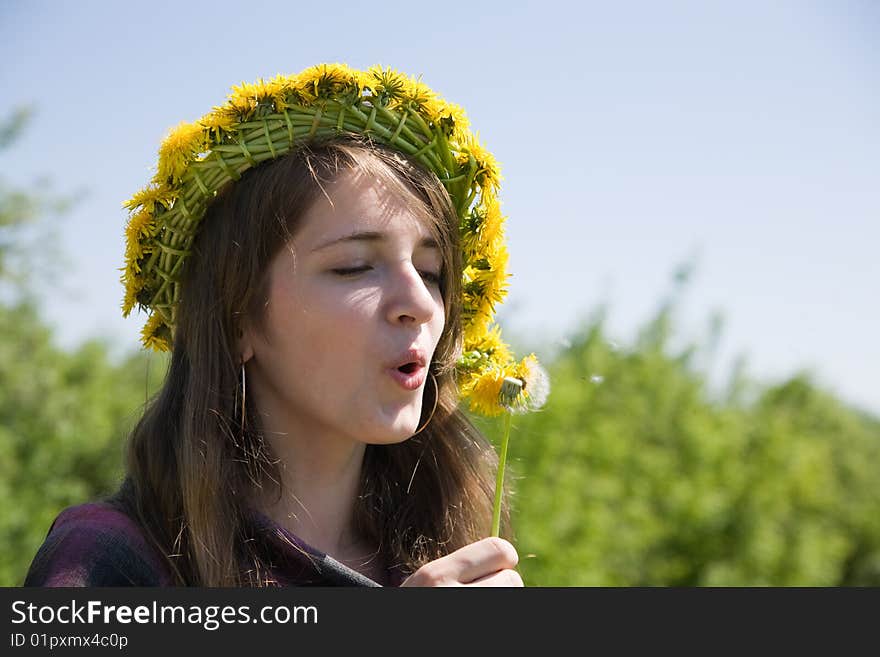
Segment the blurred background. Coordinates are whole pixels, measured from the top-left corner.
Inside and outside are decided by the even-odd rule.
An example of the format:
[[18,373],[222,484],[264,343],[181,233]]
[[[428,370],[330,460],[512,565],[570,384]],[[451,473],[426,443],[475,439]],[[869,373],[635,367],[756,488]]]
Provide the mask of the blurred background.
[[[551,374],[552,392],[542,412],[515,418],[508,467],[522,577],[531,586],[880,585],[880,324],[878,244],[880,121],[880,6],[873,2],[558,2],[334,3],[331,10],[301,3],[231,2],[60,2],[0,1],[0,469],[0,585],[18,586],[57,512],[116,488],[126,434],[164,374],[165,359],[138,349],[143,316],[121,317],[124,212],[120,204],[150,179],[161,139],[177,122],[194,120],[224,100],[230,86],[333,61],[364,69],[379,63],[418,77],[447,99],[463,106],[481,139],[500,161],[510,257],[510,292],[497,317],[518,353],[536,352]],[[495,441],[500,423],[474,418]]]

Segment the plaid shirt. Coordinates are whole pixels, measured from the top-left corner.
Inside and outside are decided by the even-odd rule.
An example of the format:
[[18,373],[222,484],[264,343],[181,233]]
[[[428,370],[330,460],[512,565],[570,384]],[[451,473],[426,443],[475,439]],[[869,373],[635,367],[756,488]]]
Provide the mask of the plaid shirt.
[[[147,541],[139,525],[125,514],[105,502],[91,502],[64,509],[53,522],[46,538],[35,556],[23,585],[48,587],[175,586],[172,575],[164,559]],[[251,519],[255,537],[260,543],[261,553],[271,557],[271,575],[280,586],[380,586],[375,582],[307,544],[259,512],[254,512]],[[398,568],[388,568],[390,585],[399,586],[407,575]]]

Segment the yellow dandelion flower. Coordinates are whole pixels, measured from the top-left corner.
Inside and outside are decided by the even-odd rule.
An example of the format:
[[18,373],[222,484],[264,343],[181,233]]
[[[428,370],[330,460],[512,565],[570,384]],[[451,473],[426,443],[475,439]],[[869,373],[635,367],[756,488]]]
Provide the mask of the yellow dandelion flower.
[[439,97],[435,97],[427,100],[422,107],[423,111],[431,122],[439,126],[439,121],[441,113],[446,106],[446,101]]
[[466,254],[467,261],[478,259],[480,247],[480,235],[485,218],[485,209],[479,206],[477,206],[468,210],[466,214],[460,221],[460,236],[462,248]]
[[462,247],[468,256],[469,261],[476,262],[503,247],[504,237],[503,226],[505,218],[500,211],[500,205],[496,196],[490,194],[485,196],[478,204],[470,210],[467,216],[462,220],[460,233]]
[[140,261],[144,254],[144,251],[141,243],[136,239],[132,241],[130,240],[126,243],[125,256],[126,262],[136,263]]
[[276,77],[267,81],[260,79],[252,83],[243,83],[232,88],[228,98],[226,109],[220,114],[242,121],[249,121],[258,107],[262,107],[261,113],[273,113],[283,106],[285,100],[285,96],[289,89],[285,84],[283,78]]
[[505,218],[502,214],[500,208],[500,203],[496,195],[492,194],[486,194],[483,200],[485,208],[482,224],[480,228],[479,235],[480,242],[483,248],[495,250],[499,248],[503,243],[504,238],[503,229]]
[[465,323],[463,339],[464,343],[464,347],[465,351],[475,348],[470,345],[478,345],[485,337],[489,329],[490,322],[484,317],[476,317],[472,320]]
[[493,277],[486,285],[484,295],[479,298],[476,313],[477,317],[482,317],[490,319],[494,317],[495,311],[495,306],[503,301],[507,293],[506,275]]
[[470,156],[468,152],[463,150],[458,150],[455,154],[455,158],[456,162],[460,167],[464,168],[468,165],[470,160]]
[[154,237],[158,232],[152,212],[142,208],[140,211],[132,214],[125,229],[126,247],[125,256],[127,261],[133,263],[133,267],[136,267],[138,272],[140,271],[137,263],[144,255],[146,251],[144,241]]
[[136,303],[137,292],[134,286],[126,285],[125,294],[122,304],[122,309],[123,317],[127,318],[134,307]]
[[142,342],[145,347],[158,351],[168,351],[170,348],[170,332],[161,313],[155,311],[148,319],[143,328],[141,334]]
[[[221,106],[215,106],[210,114],[216,118],[209,119],[207,115],[201,121],[208,120],[212,125],[222,129],[235,130],[238,124],[244,120],[243,116],[248,116],[251,111],[249,107],[245,113],[240,110],[243,108],[234,105],[230,96],[225,104]],[[206,129],[212,126],[205,126]]]
[[500,366],[512,361],[512,356],[509,347],[502,341],[499,325],[494,325],[489,329],[487,323],[483,323],[484,329],[482,334],[475,340],[471,340],[465,343],[465,349],[478,352],[484,355],[486,359]]
[[294,75],[284,76],[285,96],[287,100],[292,100],[296,103],[307,103],[308,90],[312,78],[308,73],[308,69]]
[[141,271],[140,263],[148,253],[152,253],[153,247],[142,241],[137,240],[128,241],[126,245],[125,254],[126,262],[131,264],[130,268],[135,274],[140,275]]
[[218,142],[223,132],[232,132],[238,121],[236,116],[223,107],[215,107],[213,110],[201,118],[198,122],[211,136],[216,141]]
[[497,369],[492,368],[482,373],[468,386],[468,393],[467,397],[471,410],[480,414],[491,417],[500,415],[507,410],[499,403],[499,396],[505,377],[509,374],[504,370],[513,368]]
[[371,87],[386,101],[391,100],[398,101],[404,98],[409,87],[409,82],[406,76],[396,71],[390,67],[383,69],[380,64],[372,67],[368,70],[373,79]]
[[496,241],[481,250],[482,259],[478,261],[478,268],[480,273],[474,278],[477,280],[487,281],[496,276],[506,276],[509,259],[509,253],[505,244],[503,241]]
[[243,83],[237,87],[233,87],[231,96],[231,100],[234,107],[238,108],[243,116],[247,115],[259,105],[273,105],[280,93],[280,89],[278,85],[271,80],[265,82],[262,78],[252,83]]
[[121,268],[122,274],[119,279],[125,287],[125,294],[123,302],[123,316],[127,317],[137,301],[137,297],[144,286],[144,281],[140,274],[140,268],[137,263],[137,260],[132,258],[129,253],[126,253],[126,263],[125,267]]
[[484,321],[472,321],[465,324],[463,332],[463,349],[466,351],[476,348],[486,337],[489,331],[489,323]]
[[176,194],[167,186],[163,184],[158,184],[154,182],[138,191],[135,195],[123,203],[123,207],[131,211],[141,208],[150,212],[154,212],[156,202],[160,202],[169,208]]
[[471,260],[477,258],[479,253],[479,236],[471,232],[467,232],[463,231],[460,236],[461,247],[468,260]]
[[138,260],[126,252],[124,272],[120,280],[127,286],[131,286],[135,289],[135,293],[139,293],[145,285]]
[[207,149],[207,140],[205,131],[199,123],[187,123],[183,122],[171,130],[160,146],[157,169],[156,182],[169,182],[174,185],[179,182],[188,165],[202,152]]
[[446,102],[445,112],[453,119],[458,130],[463,131],[467,131],[471,125],[463,107],[455,103],[450,102]]
[[508,253],[503,243],[499,243],[494,251],[486,253],[465,268],[463,280],[463,297],[465,313],[472,316],[478,321],[484,321],[491,320],[495,311],[495,304],[500,303],[506,297],[508,276],[507,271]]
[[228,97],[227,106],[243,120],[247,120],[258,106],[263,105],[273,111],[283,103],[285,95],[290,89],[287,79],[282,76],[277,76],[267,81],[260,79],[252,83],[242,83],[232,88]]
[[425,107],[438,98],[437,94],[432,89],[422,82],[420,78],[414,78],[410,77],[406,82],[404,94],[408,100],[418,107],[420,111],[424,111]]
[[334,79],[347,81],[354,77],[354,70],[345,63],[336,62],[334,63],[326,63],[317,66],[325,77]]
[[138,242],[143,238],[154,237],[157,231],[153,218],[153,213],[145,209],[141,210],[131,216],[126,227],[126,237],[129,244]]
[[277,75],[264,83],[264,89],[266,100],[271,99],[276,111],[283,107],[285,102],[285,98],[290,90],[287,77],[281,75]]
[[297,80],[297,90],[300,95],[308,104],[316,99],[315,88],[316,82],[320,75],[320,66],[313,66],[301,72]]
[[474,312],[474,317],[476,321],[490,323],[494,320],[493,308],[490,302],[484,300],[480,300]]
[[122,277],[123,282],[127,281],[131,281],[140,276],[141,270],[137,259],[131,251],[127,249],[125,255],[125,272]]
[[273,95],[276,113],[292,107],[306,103],[305,95],[306,87],[298,73],[297,75],[278,75],[270,81],[271,88]]
[[477,160],[479,167],[476,179],[482,188],[491,188],[495,191],[500,186],[500,182],[503,178],[500,173],[500,167],[493,154],[483,147],[479,140],[479,134],[467,134],[462,141],[462,148],[473,156]]
[[470,123],[463,108],[459,105],[438,98],[438,102],[428,104],[427,108],[433,115],[435,124],[439,125],[447,136],[452,138],[459,143],[466,142],[470,135],[469,131]]
[[248,119],[257,106],[258,86],[252,83],[247,83],[243,82],[237,86],[233,86],[228,97],[227,107],[243,121]]
[[375,90],[376,79],[369,71],[355,70],[352,73],[360,91],[362,92],[366,89]]
[[319,98],[331,98],[345,96],[350,96],[349,101],[360,91],[360,77],[356,75],[352,69],[343,63],[328,63],[311,67],[300,74],[299,85],[301,92],[308,100],[313,101]]

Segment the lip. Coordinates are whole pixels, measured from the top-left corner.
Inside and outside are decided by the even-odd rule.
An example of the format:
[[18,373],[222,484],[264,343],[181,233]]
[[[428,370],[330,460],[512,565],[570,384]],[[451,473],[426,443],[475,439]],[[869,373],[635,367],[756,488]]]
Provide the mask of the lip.
[[421,387],[424,383],[427,377],[427,368],[419,365],[410,373],[401,372],[398,368],[387,368],[386,371],[400,386],[409,391],[414,391]]
[[424,368],[427,364],[427,359],[424,351],[418,348],[412,347],[399,354],[397,358],[393,361],[386,363],[387,368],[395,369],[410,363],[415,363],[420,367]]
[[[411,347],[408,349],[399,353],[395,359],[386,363],[385,370],[400,386],[409,391],[414,391],[423,385],[427,377],[427,359],[426,352],[417,347]],[[408,364],[414,364],[413,370],[407,373],[399,370],[399,368]]]

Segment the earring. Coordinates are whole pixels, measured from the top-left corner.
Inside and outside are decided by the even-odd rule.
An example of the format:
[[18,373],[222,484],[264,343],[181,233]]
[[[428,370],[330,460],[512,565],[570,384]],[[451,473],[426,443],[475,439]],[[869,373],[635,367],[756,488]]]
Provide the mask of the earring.
[[240,425],[242,436],[245,430],[246,406],[246,381],[244,360],[242,361],[240,366],[241,378],[241,402],[240,413],[241,425]]
[[434,401],[433,405],[432,410],[428,418],[425,422],[413,435],[413,436],[417,434],[423,430],[431,420],[436,410],[437,405],[439,397],[439,390],[437,382],[435,376],[430,372],[431,379],[433,380],[435,389]]

